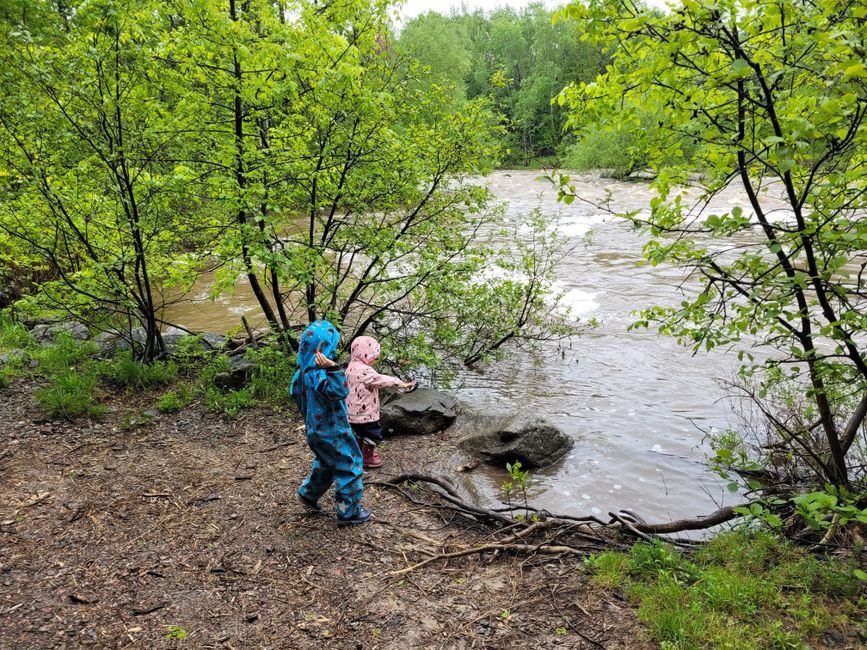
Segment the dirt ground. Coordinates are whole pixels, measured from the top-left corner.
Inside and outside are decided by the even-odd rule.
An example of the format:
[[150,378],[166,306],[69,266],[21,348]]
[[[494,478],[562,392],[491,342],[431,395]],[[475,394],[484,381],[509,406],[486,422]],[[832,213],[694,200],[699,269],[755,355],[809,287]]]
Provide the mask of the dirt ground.
[[[293,416],[259,409],[234,418],[208,412],[198,403],[177,414],[164,414],[131,429],[121,424],[153,406],[154,398],[116,397],[100,420],[71,423],[43,421],[31,400],[32,386],[23,381],[0,393],[0,648],[401,648],[650,648],[630,607],[617,596],[586,585],[579,557],[557,560],[484,554],[434,562],[408,574],[393,574],[425,558],[446,540],[484,544],[488,530],[444,510],[414,504],[393,490],[367,486],[364,504],[374,512],[375,520],[361,527],[337,527],[330,495],[322,500],[325,515],[306,514],[293,497],[313,458]],[[429,470],[435,456],[449,442],[442,436],[395,439],[387,442],[384,467],[371,473],[380,481],[404,471]]]

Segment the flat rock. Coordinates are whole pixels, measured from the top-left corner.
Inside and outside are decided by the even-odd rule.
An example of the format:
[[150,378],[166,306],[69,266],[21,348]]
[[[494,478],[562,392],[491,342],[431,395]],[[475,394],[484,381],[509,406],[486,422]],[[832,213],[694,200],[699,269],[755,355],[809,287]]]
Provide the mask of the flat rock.
[[520,415],[498,416],[478,414],[462,414],[449,431],[458,438],[457,444],[461,449],[477,456],[486,462],[501,467],[508,463],[520,462],[524,468],[539,468],[552,464],[567,454],[574,444],[574,440],[552,424],[541,418]]
[[457,416],[457,401],[445,393],[434,389],[420,388],[390,401],[381,408],[381,422],[384,432],[388,435],[423,435],[436,433],[450,426]]

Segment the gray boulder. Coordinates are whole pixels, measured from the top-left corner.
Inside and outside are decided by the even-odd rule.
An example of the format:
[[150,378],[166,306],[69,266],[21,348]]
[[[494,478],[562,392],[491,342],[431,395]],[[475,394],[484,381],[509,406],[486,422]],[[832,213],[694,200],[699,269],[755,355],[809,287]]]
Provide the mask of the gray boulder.
[[97,346],[98,350],[97,354],[101,357],[114,357],[119,351],[129,350],[131,347],[129,341],[117,331],[105,331],[98,334],[93,338],[94,342]]
[[27,358],[27,353],[21,349],[16,348],[0,354],[0,370],[6,365],[17,365],[23,363]]
[[179,328],[172,326],[162,332],[162,339],[168,354],[173,354],[177,351],[181,341],[191,335],[187,332]]
[[90,331],[84,324],[74,321],[64,321],[66,322],[46,323],[41,323],[34,326],[31,331],[33,338],[43,346],[51,345],[60,334],[69,334],[74,340],[83,341],[90,339]]
[[[130,339],[139,346],[143,346],[146,341],[146,330],[141,327],[134,327],[130,334],[123,334],[118,331],[105,331],[93,338],[99,349],[99,355],[103,357],[112,357],[121,351],[131,349]],[[224,337],[212,333],[193,334],[176,327],[169,327],[161,334],[167,351],[170,355],[176,353],[181,342],[185,339],[195,336],[199,336],[199,345],[204,349],[218,349],[222,347],[225,341]]]
[[402,395],[384,405],[381,409],[381,422],[385,435],[431,434],[443,430],[453,423],[457,415],[457,402],[453,398],[442,392],[432,389],[418,389],[412,392]]
[[239,356],[230,358],[230,366],[227,372],[218,373],[214,378],[214,382],[217,387],[223,390],[238,390],[244,387],[252,378],[258,366],[253,362]]
[[521,462],[523,468],[539,468],[552,464],[567,454],[574,444],[574,440],[544,419],[519,416],[462,415],[449,432],[459,438],[457,444],[463,450],[479,457],[488,463],[502,467],[507,463]]
[[177,327],[171,326],[161,333],[168,354],[172,355],[176,353],[182,341],[192,337],[198,337],[198,347],[206,350],[211,349],[218,349],[222,348],[225,342],[225,337],[210,333],[192,333]]

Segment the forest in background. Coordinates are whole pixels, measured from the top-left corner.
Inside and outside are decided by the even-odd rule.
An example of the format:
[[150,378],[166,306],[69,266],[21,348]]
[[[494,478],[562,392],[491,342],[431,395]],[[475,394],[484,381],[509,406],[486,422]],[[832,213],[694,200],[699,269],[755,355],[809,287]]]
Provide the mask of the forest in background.
[[449,17],[432,11],[407,21],[399,33],[398,46],[430,70],[429,82],[448,90],[455,103],[484,99],[496,116],[503,130],[499,140],[504,149],[501,165],[505,167],[555,165],[571,168],[615,168],[622,173],[630,167],[624,145],[627,139],[626,134],[592,141],[581,147],[574,133],[566,129],[567,111],[553,100],[570,82],[590,82],[605,70],[606,58],[599,46],[582,39],[581,27],[574,21],[552,21],[555,10],[546,9],[542,3],[536,3],[519,10],[506,7],[487,12],[452,13]]

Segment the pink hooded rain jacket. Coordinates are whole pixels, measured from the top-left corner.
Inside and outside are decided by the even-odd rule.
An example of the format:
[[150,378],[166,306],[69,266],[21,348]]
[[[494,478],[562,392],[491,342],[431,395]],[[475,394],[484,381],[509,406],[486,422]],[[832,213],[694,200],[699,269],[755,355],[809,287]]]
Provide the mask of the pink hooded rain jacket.
[[353,341],[351,347],[351,360],[345,372],[350,391],[346,401],[350,423],[363,423],[374,422],[380,419],[379,388],[394,388],[403,383],[400,379],[376,372],[371,366],[379,356],[381,348],[379,343],[371,337],[365,336],[360,336]]

